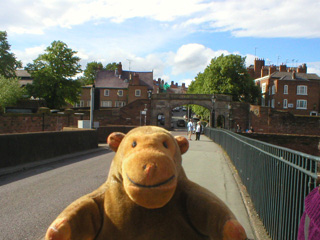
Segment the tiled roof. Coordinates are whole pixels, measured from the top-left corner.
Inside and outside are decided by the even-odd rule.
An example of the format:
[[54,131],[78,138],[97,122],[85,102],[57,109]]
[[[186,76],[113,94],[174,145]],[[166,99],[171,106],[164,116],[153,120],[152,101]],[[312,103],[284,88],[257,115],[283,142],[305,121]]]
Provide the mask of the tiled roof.
[[112,71],[102,70],[98,72],[97,75],[95,83],[95,87],[100,88],[128,88],[129,83],[124,81],[124,80],[116,76],[114,71]]
[[24,78],[31,79],[31,75],[25,70],[16,70],[15,72],[16,76],[20,78]]
[[131,72],[133,79],[133,74],[135,73],[139,74],[140,84],[146,86],[148,86],[148,89],[153,89],[153,72],[146,72],[122,71],[122,73],[121,78],[117,77],[115,73],[115,71],[102,70],[97,73],[97,75],[95,83],[95,87],[100,88],[128,88],[129,84],[129,75]]
[[135,73],[139,74],[140,84],[143,85],[148,86],[148,89],[153,89],[153,72],[146,72],[126,71],[122,71],[122,75],[121,78],[124,79],[129,79],[130,72],[131,73],[133,77],[134,72]]
[[295,73],[295,79],[293,79],[293,73],[291,72],[276,72],[272,74],[271,73],[271,78],[276,78],[280,80],[297,80],[301,81],[316,80],[320,80],[320,78],[317,74],[299,73]]

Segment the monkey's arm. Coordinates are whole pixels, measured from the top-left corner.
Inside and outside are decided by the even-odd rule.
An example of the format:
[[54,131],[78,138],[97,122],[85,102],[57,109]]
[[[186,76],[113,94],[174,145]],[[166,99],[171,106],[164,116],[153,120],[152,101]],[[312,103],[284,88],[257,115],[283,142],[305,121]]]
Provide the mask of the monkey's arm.
[[61,213],[53,222],[48,229],[44,240],[75,240],[94,239],[101,227],[102,222],[102,218],[101,209],[103,205],[103,201],[104,193],[97,190],[90,194],[84,196],[78,199],[72,203],[65,209]]
[[231,210],[227,207],[225,203],[212,193],[206,189],[201,187],[196,184],[192,182],[188,184],[186,203],[188,215],[191,222],[196,229],[202,234],[210,237],[210,239],[221,240],[246,240],[247,238],[245,231],[241,224],[237,220]]

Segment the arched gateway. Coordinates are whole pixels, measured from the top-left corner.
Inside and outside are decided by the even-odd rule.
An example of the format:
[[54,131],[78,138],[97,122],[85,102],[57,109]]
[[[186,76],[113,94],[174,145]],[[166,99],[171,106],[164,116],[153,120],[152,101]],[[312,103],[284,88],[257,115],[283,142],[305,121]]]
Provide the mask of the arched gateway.
[[[164,126],[167,130],[171,128],[171,122],[172,114],[171,109],[179,106],[191,104],[202,106],[206,108],[211,112],[209,121],[209,125],[212,127],[216,126],[217,118],[222,115],[226,120],[230,116],[231,104],[232,99],[231,96],[219,94],[176,94],[162,93],[160,94],[153,94],[151,97],[151,125],[157,125],[158,117],[160,114],[165,116],[166,121]],[[224,127],[229,129],[229,122],[227,121]]]

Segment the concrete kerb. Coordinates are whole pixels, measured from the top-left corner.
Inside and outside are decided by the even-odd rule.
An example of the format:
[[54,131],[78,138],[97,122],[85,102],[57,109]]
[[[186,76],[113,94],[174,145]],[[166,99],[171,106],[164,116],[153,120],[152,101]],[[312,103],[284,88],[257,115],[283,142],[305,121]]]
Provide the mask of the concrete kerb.
[[0,169],[0,176],[2,176],[15,173],[21,171],[27,170],[33,168],[43,165],[47,164],[64,160],[70,158],[72,158],[101,151],[108,149],[107,144],[99,144],[99,147],[97,148],[92,149],[78,152],[59,156],[52,158],[34,162],[23,164],[16,166],[12,167],[8,167]]
[[268,234],[254,207],[251,198],[242,182],[242,181],[236,169],[231,160],[225,151],[223,149],[223,156],[229,167],[231,171],[237,185],[246,210],[248,215],[250,224],[253,231],[254,236],[256,240],[272,240]]

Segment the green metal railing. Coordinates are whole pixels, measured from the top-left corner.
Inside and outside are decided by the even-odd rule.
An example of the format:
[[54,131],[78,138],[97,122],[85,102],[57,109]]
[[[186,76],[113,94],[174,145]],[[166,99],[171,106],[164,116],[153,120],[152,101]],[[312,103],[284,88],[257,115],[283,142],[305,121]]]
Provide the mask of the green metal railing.
[[297,239],[298,226],[304,209],[304,198],[316,186],[318,167],[320,163],[320,158],[315,156],[310,155],[277,146],[252,139],[246,137],[223,129],[211,128],[205,128],[205,135],[221,146],[229,156],[236,168],[243,184],[245,185],[257,212],[271,238],[275,240],[293,240]]

